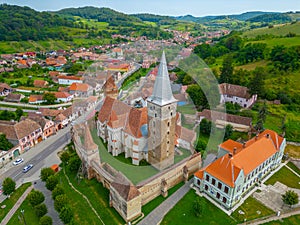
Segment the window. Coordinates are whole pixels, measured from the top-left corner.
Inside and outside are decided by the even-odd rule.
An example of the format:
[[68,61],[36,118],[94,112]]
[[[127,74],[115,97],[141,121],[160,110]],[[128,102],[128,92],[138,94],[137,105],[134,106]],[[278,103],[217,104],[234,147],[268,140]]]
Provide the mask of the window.
[[157,117],[157,114],[155,112],[155,117]]
[[206,184],[205,186],[205,190],[207,191],[208,190],[208,186]]
[[201,182],[200,180],[197,180],[197,185],[200,186]]
[[212,180],[212,185],[215,185],[216,181],[213,177]]
[[218,188],[221,189],[222,189],[222,183],[218,182]]
[[225,185],[224,192],[227,194],[229,192],[229,188],[226,186]]
[[206,175],[206,181],[209,181],[209,175]]
[[220,193],[217,192],[216,196],[219,200],[220,196]]
[[168,122],[167,126],[168,124],[168,128],[170,126],[170,122]]
[[223,203],[225,203],[226,205],[227,200],[224,196],[223,198]]

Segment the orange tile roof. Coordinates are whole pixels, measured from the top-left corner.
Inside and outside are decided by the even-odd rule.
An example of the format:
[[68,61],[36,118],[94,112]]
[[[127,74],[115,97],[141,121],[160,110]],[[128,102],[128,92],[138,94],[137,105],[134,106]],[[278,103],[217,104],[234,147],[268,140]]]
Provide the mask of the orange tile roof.
[[56,98],[69,98],[67,97],[72,96],[68,93],[66,92],[56,92],[54,93]]
[[200,170],[195,173],[194,172],[194,176],[198,177],[199,179],[203,179],[203,175],[204,175],[205,168],[204,168]]
[[69,76],[61,75],[57,77],[59,78],[58,79],[75,80],[82,80],[83,78],[75,76]]
[[80,91],[84,92],[88,91],[89,87],[89,85],[84,83],[85,84],[77,83],[72,83],[72,84],[69,88],[70,91]]
[[230,139],[229,139],[218,146],[228,151],[229,152],[233,153],[235,147],[237,149],[236,153],[242,149],[243,148],[243,144],[240,143],[232,140]]

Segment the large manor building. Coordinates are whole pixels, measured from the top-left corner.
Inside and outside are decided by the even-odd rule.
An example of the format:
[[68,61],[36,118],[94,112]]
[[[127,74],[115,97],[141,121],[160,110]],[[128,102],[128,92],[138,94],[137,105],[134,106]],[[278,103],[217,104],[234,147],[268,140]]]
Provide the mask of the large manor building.
[[266,130],[243,144],[232,140],[228,140],[219,145],[218,155],[217,159],[205,168],[200,170],[194,174],[194,184],[197,189],[205,194],[204,196],[208,196],[227,209],[231,208],[240,201],[243,196],[244,196],[268,174],[280,164],[286,145],[286,140],[275,132],[270,130]]
[[[146,160],[157,169],[162,170],[174,164],[174,153],[175,145],[185,144],[181,147],[188,146],[192,148],[196,135],[194,131],[186,131],[191,138],[188,140],[181,140],[183,127],[180,126],[180,117],[176,111],[177,106],[177,102],[172,93],[165,55],[163,52],[153,91],[151,96],[147,98],[147,107],[141,108],[135,108],[107,95],[98,114],[97,129],[98,134],[107,144],[108,151],[114,156],[124,153],[126,158],[131,157],[133,164],[138,165],[141,160]],[[191,142],[186,144],[186,141]]]

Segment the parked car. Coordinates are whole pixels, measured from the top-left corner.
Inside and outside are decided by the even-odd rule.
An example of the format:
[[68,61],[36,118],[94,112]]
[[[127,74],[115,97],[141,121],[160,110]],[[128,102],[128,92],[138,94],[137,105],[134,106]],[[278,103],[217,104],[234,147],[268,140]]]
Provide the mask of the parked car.
[[18,158],[20,159],[16,159],[13,163],[13,165],[17,165],[21,164],[24,160],[23,158]]
[[29,171],[33,166],[33,164],[29,164],[23,168],[23,173],[25,173]]

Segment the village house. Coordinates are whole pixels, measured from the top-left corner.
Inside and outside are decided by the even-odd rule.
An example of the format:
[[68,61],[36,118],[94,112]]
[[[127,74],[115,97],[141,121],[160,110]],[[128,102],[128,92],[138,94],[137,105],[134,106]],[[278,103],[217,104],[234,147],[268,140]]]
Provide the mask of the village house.
[[[43,133],[43,139],[46,139],[52,135],[55,134],[55,129],[54,131],[55,126],[54,122],[48,119],[44,118],[41,114],[31,113],[26,117],[36,122],[41,126]],[[26,119],[27,118],[22,118],[22,120]]]
[[2,167],[6,164],[10,162],[14,159],[18,157],[19,155],[23,153],[23,152],[20,146],[18,145],[16,146],[15,146],[7,151],[1,151],[0,149],[0,167]]
[[30,95],[29,98],[28,103],[31,104],[40,104],[46,101],[43,99],[43,95]]
[[280,165],[286,145],[286,140],[275,132],[271,130],[266,130],[255,137],[244,143],[240,143],[232,140],[228,140],[219,145],[218,154],[218,158],[206,167],[200,170],[194,174],[194,187],[203,193],[205,197],[208,197],[227,209],[230,209],[240,201],[255,185],[260,183],[265,176]]
[[74,96],[66,92],[54,92],[54,94],[56,98],[56,102],[68,102],[72,101],[73,97]]
[[73,83],[69,88],[69,92],[70,94],[75,96],[78,97],[87,97],[92,95],[93,94],[93,90],[91,86],[85,83]]
[[6,134],[6,138],[15,146],[19,144],[22,150],[22,151],[28,149],[43,140],[43,132],[41,126],[36,122],[30,119],[26,119],[19,122],[0,121],[0,132]]
[[83,83],[83,78],[75,76],[71,76],[61,75],[57,77],[58,81],[59,84],[66,85],[72,85],[74,83]]
[[33,85],[35,86],[33,87],[46,88],[47,87],[49,83],[47,82],[49,81],[41,80],[34,80]]
[[4,101],[11,102],[17,102],[17,103],[21,101],[21,99],[25,97],[25,96],[21,94],[9,93],[4,100]]
[[213,122],[215,124],[217,128],[225,128],[227,124],[228,125],[231,125],[233,128],[233,130],[243,132],[248,132],[252,127],[252,118],[239,116],[226,113],[204,109],[201,113],[197,113],[197,122],[200,123],[202,119],[206,119]]
[[105,83],[103,87],[104,92],[105,96],[110,96],[108,97],[115,98],[115,100],[118,96],[118,88],[113,77],[114,76],[110,76]]
[[4,83],[0,83],[0,96],[6,96],[13,91],[12,90],[12,89],[8,84]]
[[256,101],[257,99],[257,95],[250,95],[248,88],[242,86],[225,83],[221,83],[223,84],[219,84],[219,89],[221,96],[220,101],[221,105],[223,103],[229,102],[234,104],[235,103],[236,103],[242,107],[244,108],[248,108],[252,106]]

